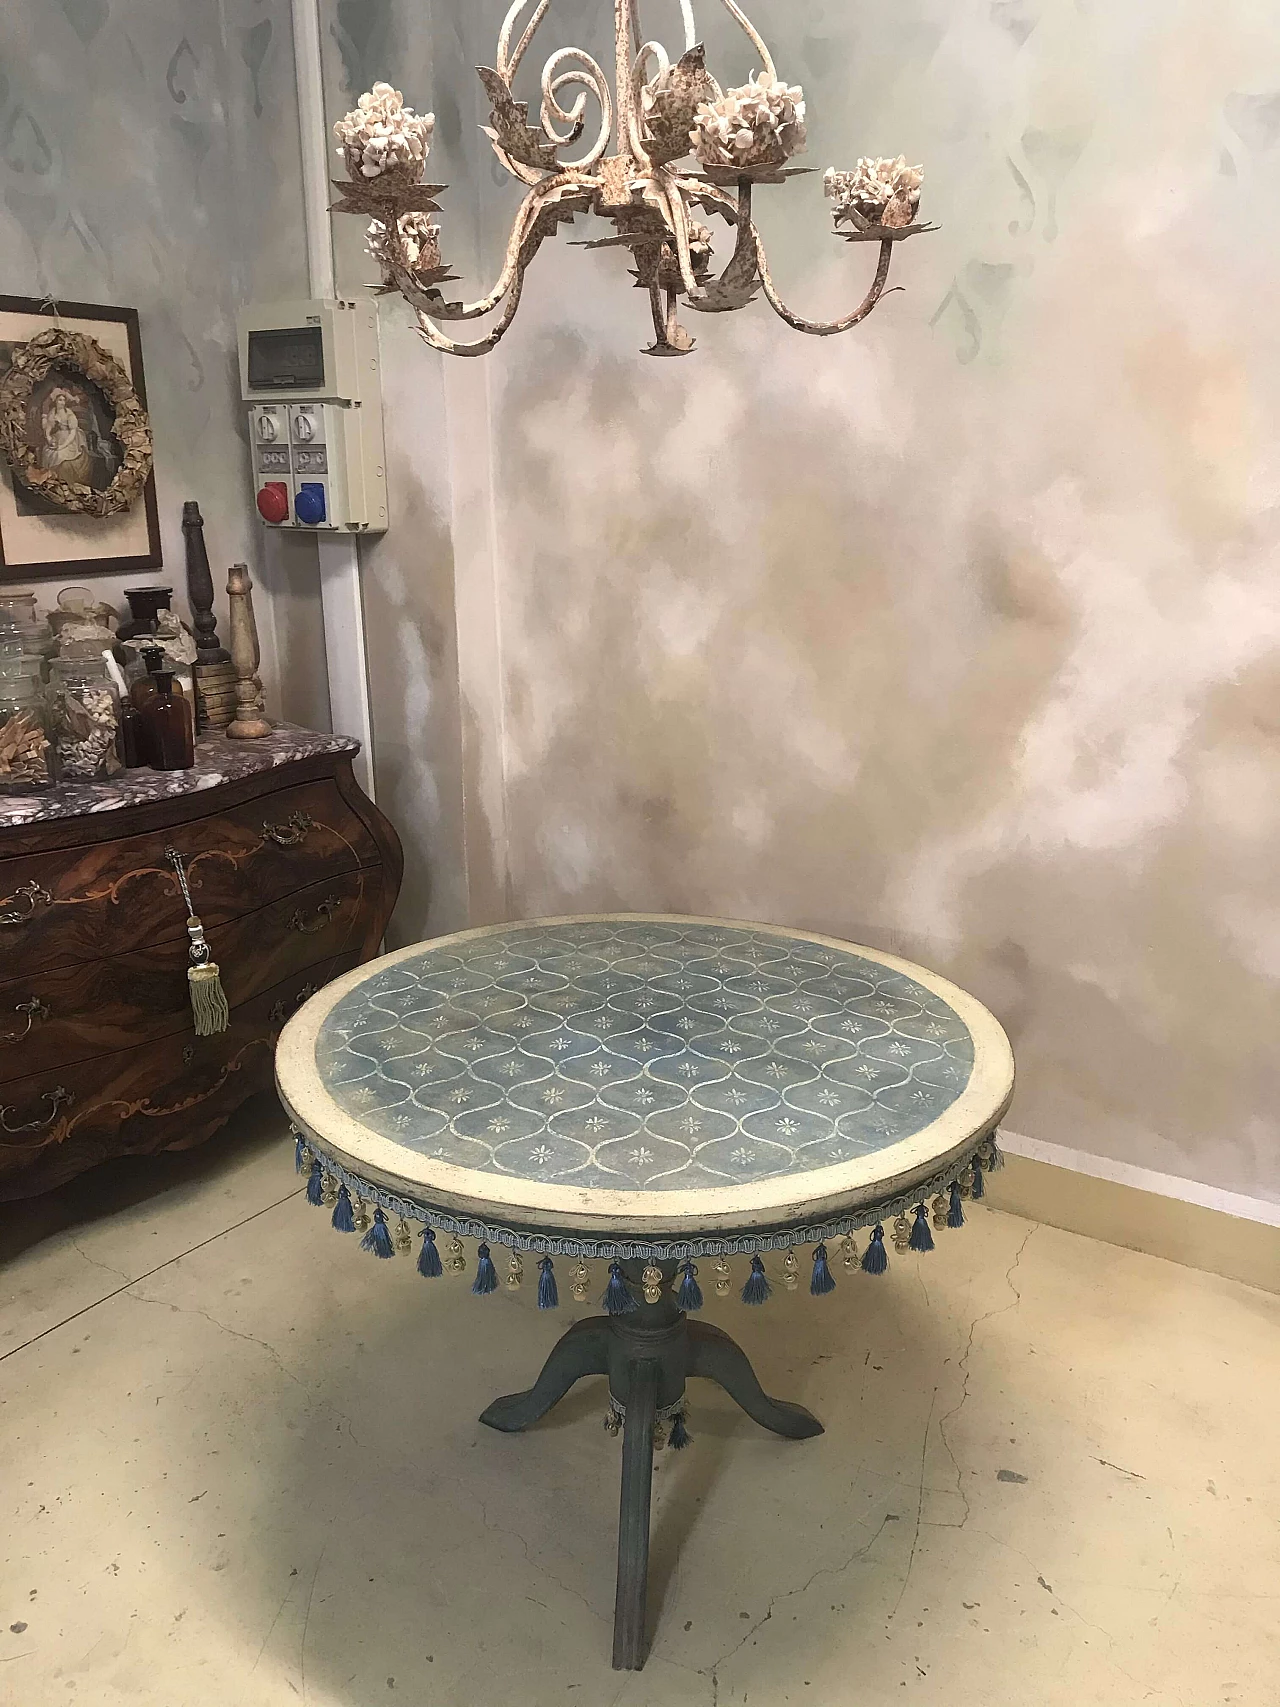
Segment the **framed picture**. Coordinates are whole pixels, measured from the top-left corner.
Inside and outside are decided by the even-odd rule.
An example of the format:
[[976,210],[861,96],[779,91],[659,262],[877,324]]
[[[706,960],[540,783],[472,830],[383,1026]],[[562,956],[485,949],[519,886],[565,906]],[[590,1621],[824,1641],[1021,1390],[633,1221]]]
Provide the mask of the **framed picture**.
[[[0,584],[56,577],[130,573],[162,566],[138,316],[134,309],[0,295],[0,388],[13,376],[15,350],[54,328],[62,335],[23,383],[21,411],[15,411],[7,454],[0,455]],[[18,476],[8,457],[16,451],[34,476],[31,484]],[[41,483],[62,501],[41,495]]]

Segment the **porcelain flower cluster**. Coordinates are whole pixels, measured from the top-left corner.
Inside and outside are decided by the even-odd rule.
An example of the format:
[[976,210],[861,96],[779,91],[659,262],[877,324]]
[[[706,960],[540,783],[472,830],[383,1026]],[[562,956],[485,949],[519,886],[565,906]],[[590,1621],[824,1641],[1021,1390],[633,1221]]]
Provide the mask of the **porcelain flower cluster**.
[[696,156],[704,166],[723,167],[779,166],[805,146],[805,103],[801,86],[789,86],[764,71],[741,87],[732,89],[715,101],[698,105],[690,138]]
[[415,183],[422,175],[435,122],[433,114],[420,115],[404,105],[401,93],[385,82],[376,82],[371,91],[361,94],[356,107],[335,124],[334,133],[341,145],[340,151],[352,178],[375,179],[385,174]]
[[381,219],[371,219],[366,231],[366,252],[382,269],[385,280],[390,281],[395,265],[413,274],[436,272],[441,266],[440,229],[424,212],[412,211],[403,215],[393,225]]
[[837,203],[838,210],[853,207],[867,218],[877,218],[895,198],[913,214],[919,203],[923,172],[923,166],[909,166],[901,154],[895,159],[862,157],[852,172],[829,168],[824,175],[825,195]]

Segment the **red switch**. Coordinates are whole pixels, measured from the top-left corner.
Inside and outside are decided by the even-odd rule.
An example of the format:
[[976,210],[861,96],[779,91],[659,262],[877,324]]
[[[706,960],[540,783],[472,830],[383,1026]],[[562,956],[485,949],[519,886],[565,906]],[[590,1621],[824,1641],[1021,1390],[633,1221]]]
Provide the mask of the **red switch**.
[[266,482],[257,493],[257,509],[267,523],[278,524],[285,522],[288,518],[290,509],[288,488],[285,482]]

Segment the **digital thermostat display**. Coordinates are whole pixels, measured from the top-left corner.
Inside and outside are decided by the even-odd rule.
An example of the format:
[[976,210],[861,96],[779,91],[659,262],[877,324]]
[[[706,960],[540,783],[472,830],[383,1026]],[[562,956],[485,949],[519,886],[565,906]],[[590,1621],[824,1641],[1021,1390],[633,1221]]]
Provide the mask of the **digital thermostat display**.
[[293,388],[319,389],[325,382],[322,329],[318,326],[250,330],[248,334],[248,384],[251,390],[275,390]]

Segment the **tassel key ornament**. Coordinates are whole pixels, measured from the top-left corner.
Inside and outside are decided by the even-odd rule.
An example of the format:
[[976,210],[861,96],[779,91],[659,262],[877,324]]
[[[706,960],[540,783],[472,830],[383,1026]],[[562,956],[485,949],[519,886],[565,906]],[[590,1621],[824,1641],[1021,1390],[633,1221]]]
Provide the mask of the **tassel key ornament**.
[[189,940],[188,985],[196,1036],[211,1036],[226,1031],[229,1021],[229,1008],[220,978],[220,971],[207,944],[200,919],[196,916],[182,857],[171,845],[164,851],[175,872],[188,913],[186,924]]

